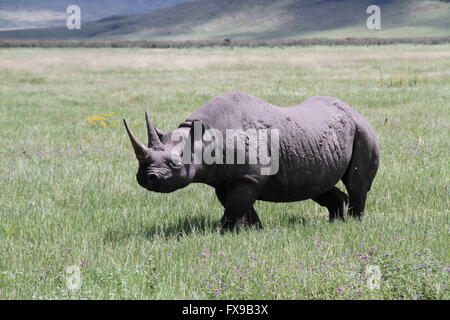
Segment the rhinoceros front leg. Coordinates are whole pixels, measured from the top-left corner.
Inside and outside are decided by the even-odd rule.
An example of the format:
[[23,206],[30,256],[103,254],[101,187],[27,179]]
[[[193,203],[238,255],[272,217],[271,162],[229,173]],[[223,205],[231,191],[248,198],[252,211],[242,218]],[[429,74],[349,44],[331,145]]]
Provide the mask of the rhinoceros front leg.
[[226,190],[218,188],[216,188],[216,194],[219,200],[226,210],[221,220],[222,232],[226,230],[232,230],[238,224],[242,224],[246,229],[250,226],[254,226],[258,228],[262,228],[262,224],[256,212],[253,207],[253,205],[256,199],[256,189],[253,184],[244,181],[240,181],[235,183]]
[[255,227],[258,229],[263,229],[263,226],[256,211],[255,210],[252,206],[244,215],[239,221],[238,223],[243,225],[246,228],[251,227]]

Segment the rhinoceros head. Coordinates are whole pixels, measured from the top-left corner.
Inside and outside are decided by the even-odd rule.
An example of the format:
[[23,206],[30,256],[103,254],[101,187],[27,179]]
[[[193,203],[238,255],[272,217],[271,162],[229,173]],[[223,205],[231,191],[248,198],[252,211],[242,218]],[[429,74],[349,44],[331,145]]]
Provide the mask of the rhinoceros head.
[[189,165],[184,165],[174,148],[174,144],[168,138],[165,144],[162,142],[163,136],[172,134],[170,133],[164,134],[156,129],[152,123],[147,110],[145,113],[147,126],[148,138],[148,147],[141,143],[136,139],[130,130],[124,118],[124,124],[139,163],[139,168],[137,174],[137,180],[139,185],[151,191],[168,193],[184,187],[190,183],[190,169]]

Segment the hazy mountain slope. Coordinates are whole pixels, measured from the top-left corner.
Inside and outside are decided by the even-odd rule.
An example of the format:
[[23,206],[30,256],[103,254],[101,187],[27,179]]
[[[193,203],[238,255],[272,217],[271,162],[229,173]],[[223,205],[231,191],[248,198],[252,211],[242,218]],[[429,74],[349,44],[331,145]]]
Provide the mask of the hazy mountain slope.
[[148,13],[165,7],[169,7],[183,2],[194,1],[192,0],[0,0],[0,29],[29,28],[59,26],[64,26],[67,17],[66,13],[66,9],[69,5],[76,4],[81,8],[82,16],[82,23],[96,20],[113,15],[123,15]]
[[[0,33],[0,38],[19,38],[64,39],[83,38],[106,39],[213,39],[228,37],[235,38],[266,39],[312,37],[331,37],[335,38],[356,37],[378,37],[435,36],[450,35],[450,4],[435,0],[287,0],[275,1],[271,0],[201,0],[181,4],[149,13],[129,16],[111,17],[83,25],[81,30],[69,30],[62,28],[43,30],[34,30]],[[366,26],[367,15],[366,10],[370,4],[378,4],[381,9],[381,30],[369,31]]]

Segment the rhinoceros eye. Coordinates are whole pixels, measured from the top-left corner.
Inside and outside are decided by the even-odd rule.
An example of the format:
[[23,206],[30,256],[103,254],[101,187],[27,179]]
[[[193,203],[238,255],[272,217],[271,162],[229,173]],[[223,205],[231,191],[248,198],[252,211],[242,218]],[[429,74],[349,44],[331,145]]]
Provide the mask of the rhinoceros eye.
[[172,154],[171,157],[170,166],[174,168],[178,168],[182,166],[183,164],[182,160],[180,156],[176,154]]

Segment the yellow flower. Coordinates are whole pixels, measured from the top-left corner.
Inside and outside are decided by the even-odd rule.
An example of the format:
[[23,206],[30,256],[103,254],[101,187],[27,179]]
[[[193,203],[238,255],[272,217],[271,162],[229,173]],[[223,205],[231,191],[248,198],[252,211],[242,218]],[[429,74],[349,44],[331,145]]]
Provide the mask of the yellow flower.
[[104,127],[112,126],[116,128],[117,124],[116,122],[110,123],[110,120],[106,117],[110,117],[116,113],[114,112],[109,113],[111,114],[104,113],[103,116],[99,115],[95,115],[91,117],[87,117],[85,120],[89,122],[90,124],[94,125],[98,125]]

